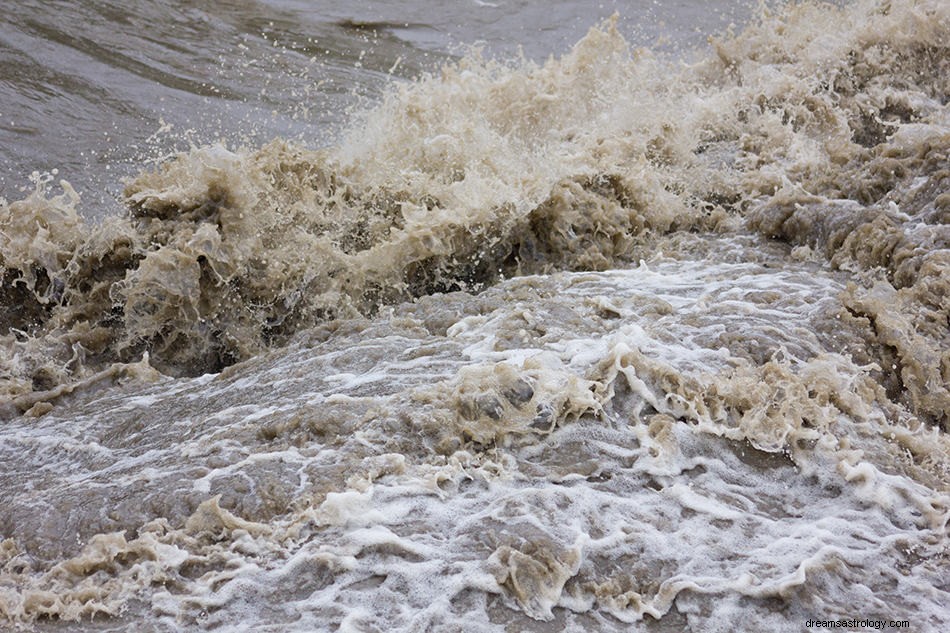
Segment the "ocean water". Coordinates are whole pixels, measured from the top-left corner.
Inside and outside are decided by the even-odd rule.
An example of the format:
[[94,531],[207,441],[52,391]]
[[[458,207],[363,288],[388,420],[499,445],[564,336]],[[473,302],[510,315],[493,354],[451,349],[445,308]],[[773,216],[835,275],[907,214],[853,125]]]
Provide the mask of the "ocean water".
[[498,2],[341,4],[272,0],[219,3],[17,2],[0,26],[0,570],[0,631],[805,631],[813,620],[875,620],[915,631],[944,631],[950,620],[950,4],[936,0],[750,6],[743,3],[518,3]]

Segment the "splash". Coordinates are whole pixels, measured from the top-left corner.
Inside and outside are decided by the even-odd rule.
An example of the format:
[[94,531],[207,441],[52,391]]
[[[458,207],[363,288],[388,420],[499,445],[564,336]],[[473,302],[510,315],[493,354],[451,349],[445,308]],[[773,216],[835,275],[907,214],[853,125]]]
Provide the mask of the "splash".
[[[890,400],[867,367],[825,350],[818,332],[844,284],[816,266],[780,271],[762,264],[658,259],[647,265],[598,273],[565,273],[505,280],[477,296],[461,293],[420,299],[372,319],[343,320],[221,374],[83,397],[39,420],[11,421],[13,448],[33,465],[51,444],[65,447],[34,489],[17,495],[1,551],[0,608],[9,619],[110,617],[119,626],[147,619],[170,629],[273,625],[299,631],[351,622],[411,631],[421,621],[449,630],[463,617],[532,627],[539,621],[573,630],[628,630],[631,623],[700,630],[741,613],[780,625],[809,610],[908,610],[919,624],[935,624],[943,618],[942,568],[950,509],[947,437]],[[743,248],[740,241],[706,236],[711,246]],[[765,363],[749,340],[770,346]],[[60,500],[83,498],[80,508]],[[86,443],[67,444],[77,432]]]
[[[947,9],[940,3],[859,3],[843,9],[804,3],[767,16],[732,40],[713,41],[714,56],[692,67],[678,67],[642,49],[631,50],[611,20],[595,28],[564,57],[537,64],[506,65],[472,56],[413,83],[396,85],[380,106],[364,115],[340,148],[316,153],[278,141],[257,150],[230,151],[220,146],[196,148],[126,183],[127,216],[91,228],[77,218],[78,197],[67,184],[53,197],[45,177],[27,199],[2,205],[4,391],[9,397],[75,380],[110,363],[136,361],[147,351],[154,366],[171,376],[212,372],[288,341],[297,331],[339,316],[373,315],[381,306],[445,290],[479,290],[505,276],[555,270],[607,269],[650,253],[651,236],[672,231],[750,229],[820,252],[839,268],[888,271],[874,284],[863,277],[847,304],[854,318],[867,322],[867,361],[901,368],[881,379],[920,414],[942,424],[948,409],[946,337],[946,181]],[[876,317],[884,287],[892,287],[904,318]],[[831,21],[842,26],[833,36],[817,26]]]
[[[278,140],[256,150],[198,146],[125,183],[126,216],[87,226],[76,211],[81,200],[68,184],[39,174],[29,197],[0,205],[0,389],[10,469],[0,473],[11,500],[0,524],[0,614],[13,623],[128,617],[197,628],[286,622],[300,630],[335,627],[450,630],[458,621],[582,630],[626,630],[632,624],[709,631],[742,610],[776,630],[815,614],[898,606],[934,630],[945,624],[950,386],[948,182],[950,10],[943,2],[858,2],[843,8],[804,2],[764,15],[738,36],[712,41],[709,58],[688,67],[627,46],[613,19],[599,25],[559,60],[505,64],[470,56],[436,74],[393,86],[379,106],[361,115],[340,147],[315,152]],[[32,488],[13,485],[28,472]]]

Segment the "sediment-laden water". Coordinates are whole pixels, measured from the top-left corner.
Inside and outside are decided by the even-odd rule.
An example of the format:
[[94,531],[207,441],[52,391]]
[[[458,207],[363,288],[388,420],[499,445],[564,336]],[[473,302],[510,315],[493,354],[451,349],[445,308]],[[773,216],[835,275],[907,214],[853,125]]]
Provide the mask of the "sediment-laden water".
[[[940,631],[950,624],[950,412],[950,9],[945,2],[859,2],[839,7],[813,3],[765,9],[691,55],[629,43],[621,17],[607,18],[548,61],[469,52],[450,59],[445,44],[425,37],[440,25],[402,21],[405,41],[441,56],[431,72],[379,73],[375,105],[352,106],[329,145],[305,136],[307,127],[329,130],[278,100],[298,130],[266,143],[201,143],[135,169],[115,193],[123,213],[87,209],[91,198],[51,173],[35,173],[32,191],[0,204],[0,627],[31,630],[659,631],[806,630],[807,620],[907,620],[911,630]],[[347,18],[348,30],[397,33],[390,22]]]

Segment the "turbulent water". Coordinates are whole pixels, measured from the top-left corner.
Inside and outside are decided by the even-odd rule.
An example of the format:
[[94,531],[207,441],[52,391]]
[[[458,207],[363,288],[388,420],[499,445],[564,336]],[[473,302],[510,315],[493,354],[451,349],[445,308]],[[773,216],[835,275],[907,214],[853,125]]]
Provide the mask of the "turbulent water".
[[[662,631],[808,630],[808,620],[905,620],[914,631],[945,631],[950,621],[950,11],[946,1],[859,1],[842,6],[809,3],[765,9],[691,56],[631,44],[617,16],[600,22],[558,56],[528,41],[528,55],[451,54],[435,21],[339,19],[348,33],[430,50],[442,65],[429,73],[418,54],[401,80],[383,54],[369,81],[379,98],[372,107],[352,107],[333,144],[299,136],[316,123],[289,105],[322,85],[277,101],[287,107],[263,123],[250,114],[235,125],[283,136],[268,143],[198,143],[185,151],[139,166],[115,193],[125,213],[97,211],[109,187],[87,196],[50,173],[35,173],[33,190],[0,204],[0,630]],[[5,148],[7,157],[31,167],[27,149]],[[361,68],[366,51],[338,67]],[[234,58],[276,62],[252,51]],[[253,114],[262,104],[233,99]]]

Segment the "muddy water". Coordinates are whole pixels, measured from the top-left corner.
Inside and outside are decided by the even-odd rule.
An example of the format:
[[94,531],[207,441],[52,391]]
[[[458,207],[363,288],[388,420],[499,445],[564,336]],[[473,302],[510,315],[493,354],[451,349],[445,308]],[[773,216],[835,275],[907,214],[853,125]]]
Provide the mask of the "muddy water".
[[[0,482],[6,512],[0,519],[0,613],[9,627],[43,630],[618,630],[801,630],[808,619],[908,619],[913,630],[940,631],[948,624],[950,297],[949,14],[944,2],[799,5],[761,13],[735,34],[717,37],[692,60],[637,45],[616,18],[600,22],[558,56],[503,61],[475,50],[411,81],[383,80],[375,105],[351,113],[335,143],[321,147],[289,137],[243,149],[224,143],[203,144],[139,170],[117,194],[126,211],[92,226],[74,187],[39,173],[32,193],[0,207],[0,263],[3,267]],[[417,28],[413,46],[448,51]]]
[[332,146],[351,118],[349,113],[379,99],[389,83],[416,77],[464,54],[472,45],[504,60],[523,56],[538,61],[565,52],[595,22],[619,11],[627,34],[633,41],[687,54],[710,34],[749,19],[750,0],[726,0],[711,4],[684,1],[659,4],[646,0],[612,0],[598,4],[566,0],[540,5],[529,2],[458,2],[449,7],[433,2],[271,0],[200,2],[189,0],[162,2],[103,0],[3,0],[0,27],[0,195],[10,200],[22,197],[31,171],[58,171],[83,195],[82,215],[91,219],[122,212],[121,181],[174,152],[221,140],[232,146],[257,146],[274,138],[292,139],[308,147]]

